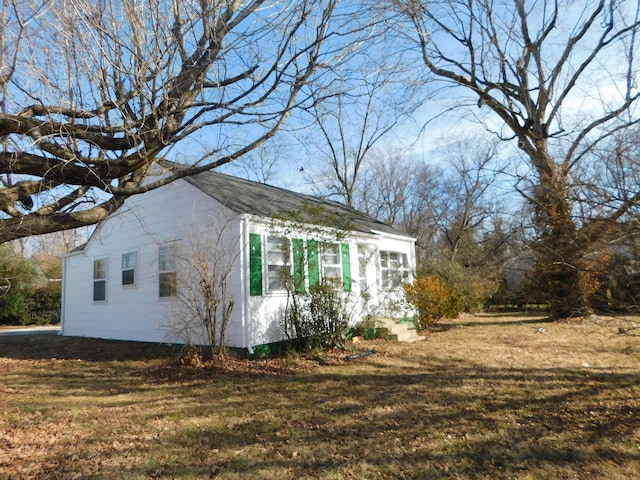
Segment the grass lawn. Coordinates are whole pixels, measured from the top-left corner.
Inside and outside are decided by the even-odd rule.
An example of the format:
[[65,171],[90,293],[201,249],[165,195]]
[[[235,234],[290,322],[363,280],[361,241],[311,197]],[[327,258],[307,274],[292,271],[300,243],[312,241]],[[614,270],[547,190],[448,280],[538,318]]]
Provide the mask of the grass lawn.
[[223,367],[189,368],[176,361],[176,352],[166,346],[67,338],[50,335],[0,338],[0,479],[148,479],[163,478],[280,479],[432,479],[443,478],[538,479],[640,479],[640,337],[634,336],[633,319],[608,318],[584,323],[543,323],[539,317],[481,315],[477,317],[464,316],[427,335],[425,341],[415,344],[364,342],[357,347],[376,354],[346,362],[344,353],[313,359],[287,358],[263,361],[230,361]]

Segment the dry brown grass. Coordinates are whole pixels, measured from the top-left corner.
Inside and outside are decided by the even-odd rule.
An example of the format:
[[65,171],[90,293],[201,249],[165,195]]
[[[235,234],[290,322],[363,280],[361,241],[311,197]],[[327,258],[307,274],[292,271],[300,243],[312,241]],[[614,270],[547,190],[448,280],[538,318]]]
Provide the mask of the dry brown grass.
[[640,478],[640,338],[634,336],[634,319],[602,319],[581,324],[545,323],[536,317],[484,315],[453,320],[418,344],[364,342],[358,348],[376,350],[376,354],[348,363],[342,354],[314,360],[291,357],[267,361],[229,361],[224,367],[188,368],[176,363],[174,350],[160,346],[47,336],[0,337],[0,478],[105,478],[342,479],[427,479],[436,478],[593,479]]

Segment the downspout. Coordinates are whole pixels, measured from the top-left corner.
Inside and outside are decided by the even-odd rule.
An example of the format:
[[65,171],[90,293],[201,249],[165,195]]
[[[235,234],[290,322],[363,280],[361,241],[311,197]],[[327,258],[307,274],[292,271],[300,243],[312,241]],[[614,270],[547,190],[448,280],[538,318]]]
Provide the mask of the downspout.
[[60,317],[61,327],[58,333],[59,336],[64,336],[65,311],[66,297],[67,288],[66,287],[67,273],[66,275],[67,267],[67,263],[68,255],[63,256],[62,275],[61,301],[61,308]]
[[242,318],[244,334],[244,341],[249,355],[255,354],[249,341],[250,337],[249,326],[249,321],[250,305],[247,273],[249,266],[248,226],[249,222],[247,216],[243,214],[242,219],[241,245],[242,251],[241,260],[241,288],[243,305]]

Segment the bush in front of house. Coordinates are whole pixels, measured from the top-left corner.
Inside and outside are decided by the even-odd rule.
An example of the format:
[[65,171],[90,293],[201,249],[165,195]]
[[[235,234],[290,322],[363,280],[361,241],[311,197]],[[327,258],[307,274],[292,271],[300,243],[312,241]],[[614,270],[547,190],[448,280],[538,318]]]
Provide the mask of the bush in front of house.
[[444,281],[451,295],[460,306],[460,312],[475,313],[482,310],[488,303],[490,298],[499,290],[502,272],[498,273],[490,269],[467,268],[453,260],[439,259],[434,259],[417,272],[418,277],[437,276]]
[[349,319],[347,304],[342,292],[336,289],[334,284],[330,282],[323,282],[315,286],[310,287],[309,291],[302,293],[289,290],[289,301],[285,316],[285,329],[293,347],[298,350],[346,348],[346,333],[348,329]]
[[416,327],[420,330],[426,329],[435,326],[442,318],[449,317],[456,317],[462,310],[462,298],[449,290],[445,281],[440,277],[436,275],[415,277],[413,284],[404,284],[405,295],[408,302],[416,308],[418,314],[415,320]]

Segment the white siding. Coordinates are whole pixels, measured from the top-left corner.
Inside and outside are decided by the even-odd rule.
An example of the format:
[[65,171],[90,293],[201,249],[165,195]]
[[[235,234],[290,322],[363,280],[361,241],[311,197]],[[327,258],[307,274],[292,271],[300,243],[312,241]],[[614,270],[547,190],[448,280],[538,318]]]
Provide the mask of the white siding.
[[[159,189],[128,199],[124,207],[101,225],[82,252],[74,252],[65,258],[63,335],[157,342],[181,342],[180,338],[173,333],[171,327],[179,301],[171,298],[159,298],[158,271],[158,250],[160,244],[176,241],[181,251],[188,251],[190,243],[200,235],[205,227],[230,215],[208,196],[183,181],[178,181]],[[235,297],[235,306],[226,337],[229,346],[245,347],[241,313],[239,256],[230,287]],[[108,258],[107,287],[107,298],[105,302],[93,302],[93,260],[104,257]],[[136,286],[122,286],[121,262],[122,253],[137,251]],[[236,217],[226,228],[228,237],[236,239],[235,244],[239,249],[240,223]]]
[[[415,251],[413,239],[407,237],[391,236],[383,234],[357,236],[336,240],[333,232],[334,239],[329,238],[318,238],[320,234],[318,228],[311,226],[300,231],[285,229],[283,234],[290,239],[297,238],[304,240],[313,239],[313,240],[349,244],[349,254],[352,283],[352,291],[345,295],[346,302],[350,302],[348,310],[352,312],[352,323],[358,323],[368,314],[383,315],[393,314],[387,305],[395,305],[402,292],[386,292],[380,286],[379,250],[397,251],[408,255],[411,268],[415,269]],[[267,235],[274,234],[273,228],[267,224],[252,223],[248,232],[261,234],[263,251],[263,296],[248,296],[249,345],[257,345],[285,340],[284,321],[285,311],[287,307],[287,294],[279,292],[269,293],[266,287],[266,257],[265,244]],[[367,292],[372,298],[365,304],[363,300],[363,292],[360,283],[360,268],[358,256],[358,243],[371,245],[373,253],[371,266],[363,273],[367,278]]]
[[[287,303],[287,293],[270,293],[264,288],[262,296],[248,296],[249,255],[247,246],[250,232],[262,235],[263,249],[267,234],[273,233],[273,226],[258,219],[254,221],[230,212],[206,194],[181,179],[166,186],[129,199],[121,210],[102,223],[83,250],[65,256],[62,335],[156,342],[180,343],[184,340],[170,325],[175,324],[181,301],[170,298],[159,298],[158,259],[159,245],[174,241],[180,252],[185,253],[215,230],[209,226],[225,224],[222,244],[233,246],[234,266],[228,287],[235,303],[226,338],[227,346],[243,348],[285,340],[283,319]],[[349,297],[354,304],[354,322],[365,315],[386,313],[385,306],[395,297],[380,289],[379,251],[386,250],[407,253],[411,268],[415,268],[414,242],[411,238],[381,234],[339,240],[349,244],[352,291]],[[93,261],[98,258],[108,258],[106,302],[93,302]],[[121,255],[133,251],[137,252],[136,286],[122,286]],[[367,244],[374,253],[373,263],[363,273],[359,271],[358,244]],[[287,238],[318,239],[318,229],[311,227],[307,233],[297,234],[289,228],[285,229]],[[359,280],[366,276],[366,289],[372,299],[364,304]],[[190,278],[178,265],[178,285]],[[266,282],[266,272],[264,267],[263,278]],[[263,250],[263,268],[266,261]]]

